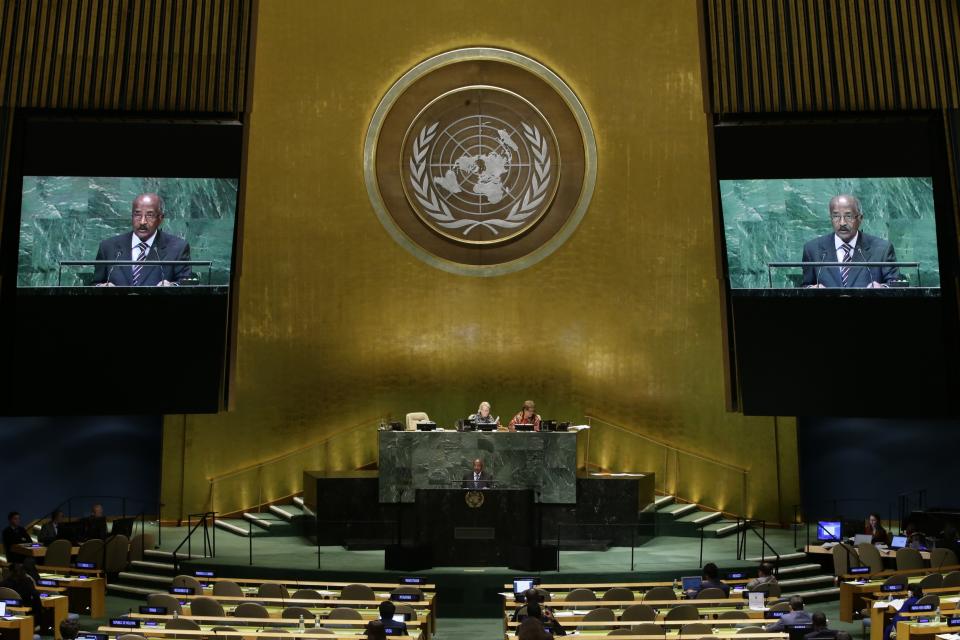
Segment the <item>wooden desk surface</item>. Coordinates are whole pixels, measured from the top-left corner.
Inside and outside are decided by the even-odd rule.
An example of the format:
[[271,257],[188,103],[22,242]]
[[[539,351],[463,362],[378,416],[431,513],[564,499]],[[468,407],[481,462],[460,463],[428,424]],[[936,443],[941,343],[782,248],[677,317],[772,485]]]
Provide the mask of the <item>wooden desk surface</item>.
[[[35,545],[18,544],[13,546],[12,550],[22,555],[38,558],[46,557],[47,547],[40,545]],[[71,554],[75,555],[79,552],[79,547],[71,547]]]
[[[182,615],[178,618],[192,620],[203,626],[231,626],[236,628],[238,622],[253,629],[261,626],[264,619],[246,618],[231,616],[203,616]],[[174,619],[173,615],[161,615],[133,613],[124,616],[132,619],[166,621]],[[299,619],[289,618],[271,618],[269,622],[270,626],[294,627],[299,625]],[[363,621],[352,620],[330,620],[329,624],[348,624],[352,626],[365,625],[369,620],[379,618],[371,613]],[[420,628],[428,623],[424,620],[412,620],[405,623],[410,628]],[[318,626],[322,626],[327,620],[318,620]],[[313,624],[313,621],[307,621],[308,626]]]
[[[277,640],[290,640],[290,632],[286,630],[255,627],[245,628],[234,627],[236,631],[214,631],[210,628],[198,630],[168,630],[157,627],[141,627],[132,629],[123,627],[100,626],[97,631],[116,636],[131,633],[148,637],[173,638],[201,638],[213,636],[231,638],[273,638]],[[333,638],[349,638],[356,640],[360,637],[357,630],[349,629],[331,629],[335,633],[312,633],[308,630],[302,634],[297,632],[296,637],[311,640],[329,640]],[[415,640],[420,640],[424,637],[420,631],[413,630],[409,637]],[[343,625],[352,621],[339,620],[330,622]]]
[[19,640],[33,640],[35,623],[32,615],[24,615],[6,618],[0,618],[0,629],[11,629],[19,631]]
[[276,579],[238,578],[215,577],[211,578],[195,577],[200,583],[231,582],[242,585],[278,584],[290,587],[301,588],[334,587],[344,587],[354,584],[363,584],[374,589],[391,589],[402,587],[414,587],[424,591],[436,591],[436,584],[417,585],[385,582],[381,583],[377,582],[348,582],[304,580]]
[[[814,555],[832,555],[832,548],[825,548],[821,545],[811,545],[813,544],[805,546],[805,552]],[[877,549],[882,558],[896,558],[896,550],[890,549]],[[930,551],[920,551],[921,556],[925,561],[930,559]],[[855,545],[848,543],[847,544],[855,549]]]

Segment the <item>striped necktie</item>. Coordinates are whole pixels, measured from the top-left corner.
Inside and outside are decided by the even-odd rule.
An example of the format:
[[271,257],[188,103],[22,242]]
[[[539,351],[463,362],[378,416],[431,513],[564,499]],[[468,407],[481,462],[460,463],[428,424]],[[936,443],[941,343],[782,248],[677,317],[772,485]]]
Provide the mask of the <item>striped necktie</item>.
[[[844,263],[850,262],[852,259],[852,254],[853,248],[844,242],[841,246],[845,254],[842,261]],[[841,279],[843,287],[847,287],[848,283],[850,267],[848,266],[841,266],[840,271]]]
[[[135,264],[132,269],[132,282],[133,286],[140,286],[143,267],[143,264]],[[137,247],[140,252],[136,262],[141,262],[147,258],[149,246],[146,243],[140,242]]]

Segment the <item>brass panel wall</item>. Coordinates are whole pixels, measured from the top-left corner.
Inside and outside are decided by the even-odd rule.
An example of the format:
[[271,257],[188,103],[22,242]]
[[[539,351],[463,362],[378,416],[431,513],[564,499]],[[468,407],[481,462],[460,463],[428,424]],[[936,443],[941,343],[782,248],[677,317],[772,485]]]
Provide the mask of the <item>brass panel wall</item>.
[[[579,420],[588,412],[679,446],[750,470],[748,513],[774,520],[798,500],[795,468],[783,477],[778,501],[778,462],[797,456],[791,423],[781,424],[778,456],[772,418],[749,418],[725,412],[720,297],[714,243],[707,119],[704,113],[700,61],[699,3],[695,0],[629,1],[493,0],[481,6],[463,1],[420,0],[413,2],[261,2],[258,8],[246,183],[244,243],[240,288],[234,410],[219,416],[168,417],[165,430],[164,517],[209,508],[229,512],[243,500],[218,492],[211,505],[207,479],[299,448],[348,425],[365,424],[370,428],[321,461],[329,471],[376,458],[373,426],[381,415],[401,418],[406,411],[424,410],[440,422],[453,421],[486,400],[507,420],[525,398],[534,398],[545,417]],[[457,276],[428,267],[397,246],[376,219],[364,189],[361,151],[364,132],[380,97],[401,74],[426,57],[455,47],[481,45],[515,49],[550,66],[577,92],[593,122],[599,147],[598,182],[591,207],[573,236],[549,258],[526,270],[493,279]],[[641,446],[624,433],[593,446],[590,457],[614,468],[644,466]],[[683,470],[704,503],[733,491],[705,465]],[[266,501],[290,491],[293,480],[258,488],[254,472],[232,494],[260,495]],[[275,462],[291,480],[301,469],[296,455]]]
[[960,107],[960,8],[955,0],[703,0],[705,7],[710,97],[714,113],[902,110]]

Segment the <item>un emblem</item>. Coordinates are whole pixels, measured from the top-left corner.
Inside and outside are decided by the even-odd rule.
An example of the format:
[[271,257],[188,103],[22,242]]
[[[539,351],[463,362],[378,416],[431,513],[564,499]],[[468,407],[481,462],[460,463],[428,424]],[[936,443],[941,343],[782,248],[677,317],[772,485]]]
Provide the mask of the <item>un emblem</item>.
[[377,216],[398,243],[419,258],[444,270],[469,275],[497,275],[530,266],[556,250],[574,230],[588,208],[595,180],[596,145],[588,117],[573,92],[558,76],[541,64],[514,52],[477,48],[447,52],[421,63],[398,80],[382,99],[367,131],[364,156],[366,185]]
[[485,499],[483,493],[480,491],[469,491],[464,494],[465,504],[472,509],[480,508],[484,503]]

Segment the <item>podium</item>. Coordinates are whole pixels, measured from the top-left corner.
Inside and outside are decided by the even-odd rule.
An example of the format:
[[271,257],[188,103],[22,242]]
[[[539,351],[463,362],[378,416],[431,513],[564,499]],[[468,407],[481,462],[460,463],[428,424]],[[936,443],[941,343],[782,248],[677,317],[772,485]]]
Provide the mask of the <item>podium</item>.
[[513,566],[517,558],[528,556],[534,544],[536,527],[533,491],[520,489],[487,489],[477,490],[457,489],[417,489],[415,505],[417,538],[420,545],[429,547],[432,552],[432,565],[437,566]]

